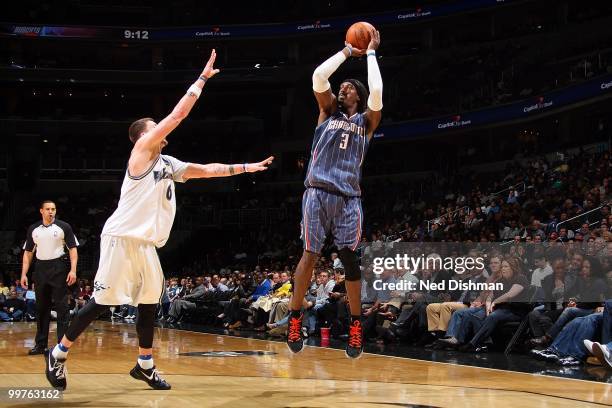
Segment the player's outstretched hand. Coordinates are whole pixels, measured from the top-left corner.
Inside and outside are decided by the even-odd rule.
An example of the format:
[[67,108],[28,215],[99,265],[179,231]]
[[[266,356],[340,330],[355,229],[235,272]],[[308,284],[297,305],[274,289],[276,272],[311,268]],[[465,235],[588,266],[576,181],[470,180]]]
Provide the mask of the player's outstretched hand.
[[220,70],[214,68],[214,64],[216,57],[216,51],[214,48],[211,52],[211,53],[210,57],[201,75],[207,78],[210,78],[220,72]]
[[263,171],[267,170],[269,165],[272,164],[273,160],[274,160],[274,156],[271,156],[266,159],[260,162],[256,163],[250,163],[246,165],[246,171],[249,173]]
[[374,29],[373,28],[370,32],[370,42],[369,42],[367,50],[377,50],[380,44],[380,34],[378,30]]

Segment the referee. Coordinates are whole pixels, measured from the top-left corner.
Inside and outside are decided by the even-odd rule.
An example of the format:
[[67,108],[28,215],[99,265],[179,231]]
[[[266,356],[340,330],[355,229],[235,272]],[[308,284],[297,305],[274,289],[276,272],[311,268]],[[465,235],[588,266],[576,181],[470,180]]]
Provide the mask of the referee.
[[[76,282],[76,269],[78,257],[77,250],[78,242],[69,224],[56,219],[56,206],[53,201],[45,200],[40,205],[42,220],[29,227],[24,248],[21,282],[22,287],[28,289],[28,282],[27,273],[33,258],[35,250],[37,259],[33,276],[33,280],[36,285],[35,289],[37,316],[37,330],[34,348],[29,351],[29,355],[43,354],[48,347],[48,336],[52,299],[55,304],[57,315],[57,335],[58,343],[62,338],[68,323],[68,287]],[[64,247],[68,248],[70,260],[70,269],[67,273]]]

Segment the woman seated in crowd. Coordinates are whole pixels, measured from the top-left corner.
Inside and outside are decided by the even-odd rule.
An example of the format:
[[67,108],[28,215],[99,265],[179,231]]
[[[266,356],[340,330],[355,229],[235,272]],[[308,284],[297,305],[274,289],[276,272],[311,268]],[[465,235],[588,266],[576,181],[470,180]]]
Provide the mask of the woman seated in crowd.
[[[520,261],[514,257],[502,258],[499,276],[491,276],[490,283],[501,283],[503,289],[491,291],[485,291],[477,300],[472,303],[472,307],[454,312],[447,333],[448,338],[439,340],[455,347],[462,345],[458,348],[463,351],[478,351],[485,350],[482,346],[500,323],[515,321],[520,321],[528,311],[524,302],[523,295],[529,284],[522,272]],[[480,304],[481,300],[485,303]]]
[[[472,338],[459,348],[462,351],[477,351],[482,350],[482,345],[491,335],[498,325],[502,323],[522,320],[524,316],[528,313],[529,306],[525,297],[529,283],[522,273],[521,264],[517,258],[504,258],[501,264],[501,275],[493,283],[502,283],[503,289],[492,291],[486,299],[484,307],[485,317],[484,319],[471,315],[466,323],[472,325],[467,331],[471,330],[475,333]],[[468,336],[464,337],[467,341]]]

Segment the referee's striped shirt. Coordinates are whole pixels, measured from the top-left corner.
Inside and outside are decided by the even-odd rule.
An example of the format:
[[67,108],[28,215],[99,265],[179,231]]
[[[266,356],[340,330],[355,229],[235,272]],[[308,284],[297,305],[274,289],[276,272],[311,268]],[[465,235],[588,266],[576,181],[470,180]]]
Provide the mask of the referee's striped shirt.
[[51,260],[61,258],[65,253],[65,247],[70,249],[79,246],[78,241],[72,230],[71,226],[67,223],[56,219],[50,225],[44,225],[42,220],[35,223],[29,227],[25,243],[23,249],[30,252],[36,250],[36,258],[39,260]]

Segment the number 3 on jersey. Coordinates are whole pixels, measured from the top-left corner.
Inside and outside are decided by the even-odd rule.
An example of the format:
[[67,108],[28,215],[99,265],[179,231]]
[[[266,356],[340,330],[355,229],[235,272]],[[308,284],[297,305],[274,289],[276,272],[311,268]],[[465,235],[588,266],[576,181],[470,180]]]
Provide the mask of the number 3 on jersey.
[[341,137],[340,146],[339,144],[340,149],[346,150],[348,143],[349,137],[349,133],[342,133]]

